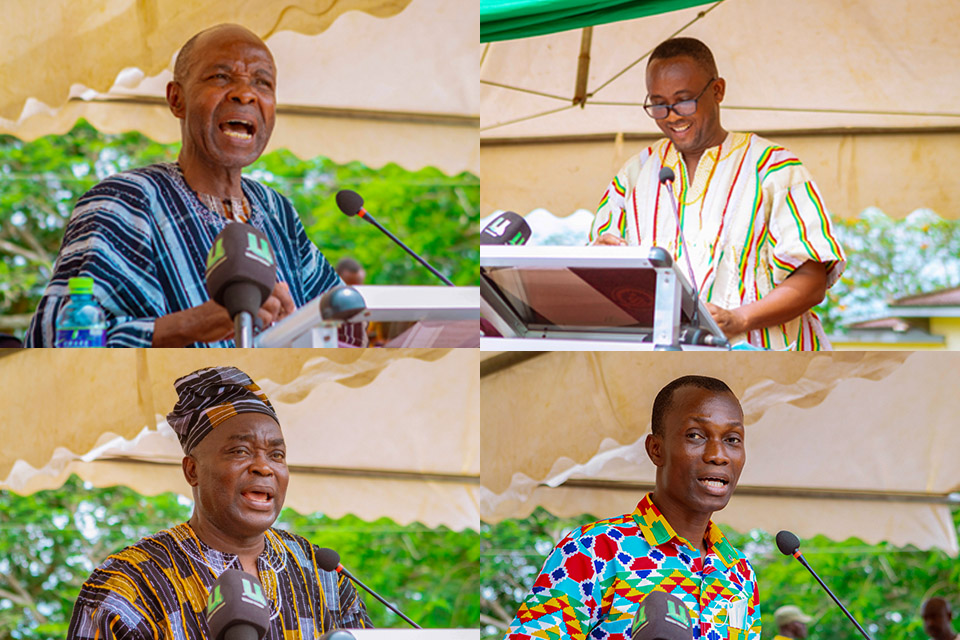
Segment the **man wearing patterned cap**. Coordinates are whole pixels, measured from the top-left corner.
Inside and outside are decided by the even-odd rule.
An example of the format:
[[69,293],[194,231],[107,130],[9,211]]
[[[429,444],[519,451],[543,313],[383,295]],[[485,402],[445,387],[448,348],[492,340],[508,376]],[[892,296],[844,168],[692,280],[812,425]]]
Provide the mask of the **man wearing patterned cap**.
[[730,544],[710,518],[714,512],[724,508],[732,495],[745,461],[743,413],[737,398],[722,380],[700,376],[686,376],[669,383],[658,394],[653,404],[652,429],[645,442],[646,453],[656,468],[655,489],[641,499],[634,512],[588,524],[568,534],[556,545],[507,631],[507,640],[553,639],[558,640],[629,640],[642,600],[653,591],[667,592],[688,606],[693,640],[760,640],[760,611],[756,576],[747,558]]
[[316,566],[317,547],[302,537],[271,527],[281,511],[289,477],[285,456],[285,444],[275,411],[264,393],[245,373],[231,366],[197,370],[174,383],[180,399],[166,419],[177,434],[184,451],[183,474],[193,490],[195,509],[189,521],[145,538],[110,557],[85,581],[73,610],[68,639],[141,638],[194,639],[208,637],[208,628],[204,611],[211,586],[226,569],[239,569],[258,577],[273,614],[265,639],[312,638],[330,629],[371,627],[365,608],[350,580]]

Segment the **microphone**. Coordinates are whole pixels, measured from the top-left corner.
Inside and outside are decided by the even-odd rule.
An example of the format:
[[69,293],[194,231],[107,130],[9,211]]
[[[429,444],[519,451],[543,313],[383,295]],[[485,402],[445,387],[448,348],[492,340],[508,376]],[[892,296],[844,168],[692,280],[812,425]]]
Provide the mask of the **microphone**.
[[632,623],[631,640],[693,640],[692,623],[687,606],[677,597],[661,591],[653,591],[641,600],[639,609]]
[[872,640],[866,632],[817,574],[809,565],[799,550],[800,542],[799,538],[791,532],[782,529],[776,536],[776,543],[778,548],[782,554],[795,557],[814,577],[821,586],[841,609],[860,632],[866,640]]
[[369,593],[380,602],[396,614],[413,627],[418,629],[422,628],[393,605],[357,579],[347,570],[340,563],[340,558],[337,552],[328,548],[320,548],[316,553],[317,563],[320,568],[326,571],[341,573]]
[[659,173],[659,180],[661,184],[668,187],[668,191],[680,238],[681,246],[685,256],[691,283],[693,289],[695,302],[691,319],[691,324],[696,328],[699,323],[699,293],[688,246],[686,242],[678,212],[678,206],[672,190],[672,183],[676,177],[673,170],[668,167],[662,167]]
[[270,608],[264,596],[260,582],[253,576],[242,571],[234,569],[226,569],[214,584],[209,594],[206,615],[210,636],[214,640],[262,640],[266,634],[270,618]]
[[511,211],[505,211],[495,218],[481,231],[480,245],[524,245],[529,240],[531,233],[530,226],[524,218]]
[[340,190],[335,196],[337,205],[344,214],[351,217],[357,215],[371,223],[395,243],[402,248],[448,286],[454,286],[452,282],[444,276],[424,259],[412,250],[384,227],[368,212],[363,207],[363,198],[356,192],[349,190]]
[[264,302],[270,295],[276,282],[276,260],[265,235],[253,226],[232,221],[217,235],[207,257],[205,275],[207,292],[213,300],[226,308],[230,316],[234,320],[237,346],[242,347],[252,346],[252,333],[253,319]]
[[347,630],[341,629],[329,631],[320,636],[319,640],[355,640],[355,636]]

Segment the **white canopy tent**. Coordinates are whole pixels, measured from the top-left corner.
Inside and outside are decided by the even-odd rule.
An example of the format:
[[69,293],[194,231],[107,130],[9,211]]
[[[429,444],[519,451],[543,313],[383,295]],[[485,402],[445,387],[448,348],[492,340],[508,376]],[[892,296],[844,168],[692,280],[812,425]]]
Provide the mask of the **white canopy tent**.
[[919,207],[929,207],[945,218],[960,217],[960,189],[950,170],[960,159],[960,42],[953,33],[960,20],[960,4],[930,0],[807,0],[726,0],[648,17],[553,34],[481,45],[481,215],[507,208],[525,214],[538,206],[564,217],[583,207],[592,211],[611,178],[627,159],[662,135],[643,109],[646,57],[659,42],[676,35],[696,37],[709,44],[728,86],[721,117],[726,130],[757,132],[793,150],[811,170],[834,216],[851,218],[869,206],[877,206],[890,216],[899,219]]
[[24,494],[61,485],[72,472],[99,487],[123,484],[149,496],[169,490],[191,497],[181,470],[182,449],[164,418],[176,402],[173,380],[200,367],[230,364],[248,373],[270,398],[278,414],[287,445],[291,477],[285,505],[302,512],[320,511],[336,518],[351,513],[368,520],[386,516],[403,525],[416,521],[432,527],[443,525],[456,530],[478,529],[479,413],[478,351],[474,350],[372,350],[310,350],[116,350],[38,350],[11,352],[0,358],[0,429],[6,443],[0,458],[0,487]]
[[630,511],[654,482],[655,470],[643,447],[655,393],[672,379],[691,373],[724,379],[741,400],[745,415],[747,461],[733,500],[713,518],[742,532],[757,527],[774,533],[787,528],[802,538],[821,533],[839,541],[855,535],[870,544],[885,540],[897,545],[913,544],[922,549],[938,546],[956,556],[958,544],[949,505],[960,503],[960,471],[955,460],[960,447],[960,397],[956,393],[955,375],[960,359],[950,354],[911,353],[758,354],[730,353],[630,354],[626,353],[554,352],[544,354],[486,353],[481,364],[481,409],[484,421],[481,517],[490,522],[529,515],[538,505],[564,517],[588,513],[600,518]]
[[476,81],[479,0],[451,3],[440,0],[322,0],[225,3],[202,0],[32,1],[4,2],[4,20],[0,28],[0,130],[25,140],[68,131],[81,116],[106,133],[137,130],[156,140],[169,143],[180,139],[179,125],[163,101],[177,50],[187,39],[204,28],[223,22],[241,23],[263,38],[273,53],[278,66],[277,123],[268,150],[286,148],[301,157],[326,156],[338,162],[359,161],[376,168],[390,161],[413,170],[432,165],[446,172],[477,171],[478,88]]

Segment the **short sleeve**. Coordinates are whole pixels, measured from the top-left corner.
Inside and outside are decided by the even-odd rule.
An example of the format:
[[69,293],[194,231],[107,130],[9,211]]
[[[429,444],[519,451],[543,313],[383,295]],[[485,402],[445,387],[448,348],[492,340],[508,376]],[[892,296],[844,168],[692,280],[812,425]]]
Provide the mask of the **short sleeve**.
[[525,640],[554,637],[576,639],[585,638],[590,629],[599,622],[600,607],[596,598],[600,592],[599,579],[590,555],[573,532],[559,542],[548,557],[530,592],[524,599],[505,636],[505,640]]
[[836,238],[829,214],[824,205],[822,196],[805,168],[794,157],[794,162],[782,161],[774,172],[768,172],[764,178],[764,189],[772,191],[772,204],[770,216],[769,231],[772,250],[770,257],[774,282],[777,286],[804,263],[810,261],[823,263],[827,271],[827,287],[832,286],[839,278],[845,268],[845,256]]
[[45,290],[26,336],[26,346],[55,347],[56,315],[68,297],[68,282],[71,277],[82,276],[91,277],[94,282],[94,296],[105,313],[107,321],[107,347],[148,347],[152,344],[154,320],[166,312],[166,305],[152,256],[150,227],[147,217],[149,202],[134,184],[107,180],[81,197],[67,226],[51,280]]
[[117,573],[112,575],[98,570],[93,573],[90,578],[83,586],[74,606],[66,638],[70,640],[148,640],[164,635],[164,630],[144,614],[146,608],[143,602],[137,600],[137,587],[127,576]]

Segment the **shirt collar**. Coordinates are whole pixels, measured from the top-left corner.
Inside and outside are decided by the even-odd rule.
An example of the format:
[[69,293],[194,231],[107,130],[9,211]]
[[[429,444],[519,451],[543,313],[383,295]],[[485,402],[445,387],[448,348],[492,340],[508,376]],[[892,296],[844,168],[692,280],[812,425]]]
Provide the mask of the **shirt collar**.
[[[695,549],[699,547],[691,544],[676,533],[667,520],[652,501],[652,493],[648,493],[641,500],[632,514],[633,518],[646,541],[652,546],[660,546],[674,539],[685,545]],[[717,556],[728,569],[734,566],[739,560],[738,553],[723,535],[719,527],[711,521],[707,524],[706,539],[709,546],[709,552]]]

